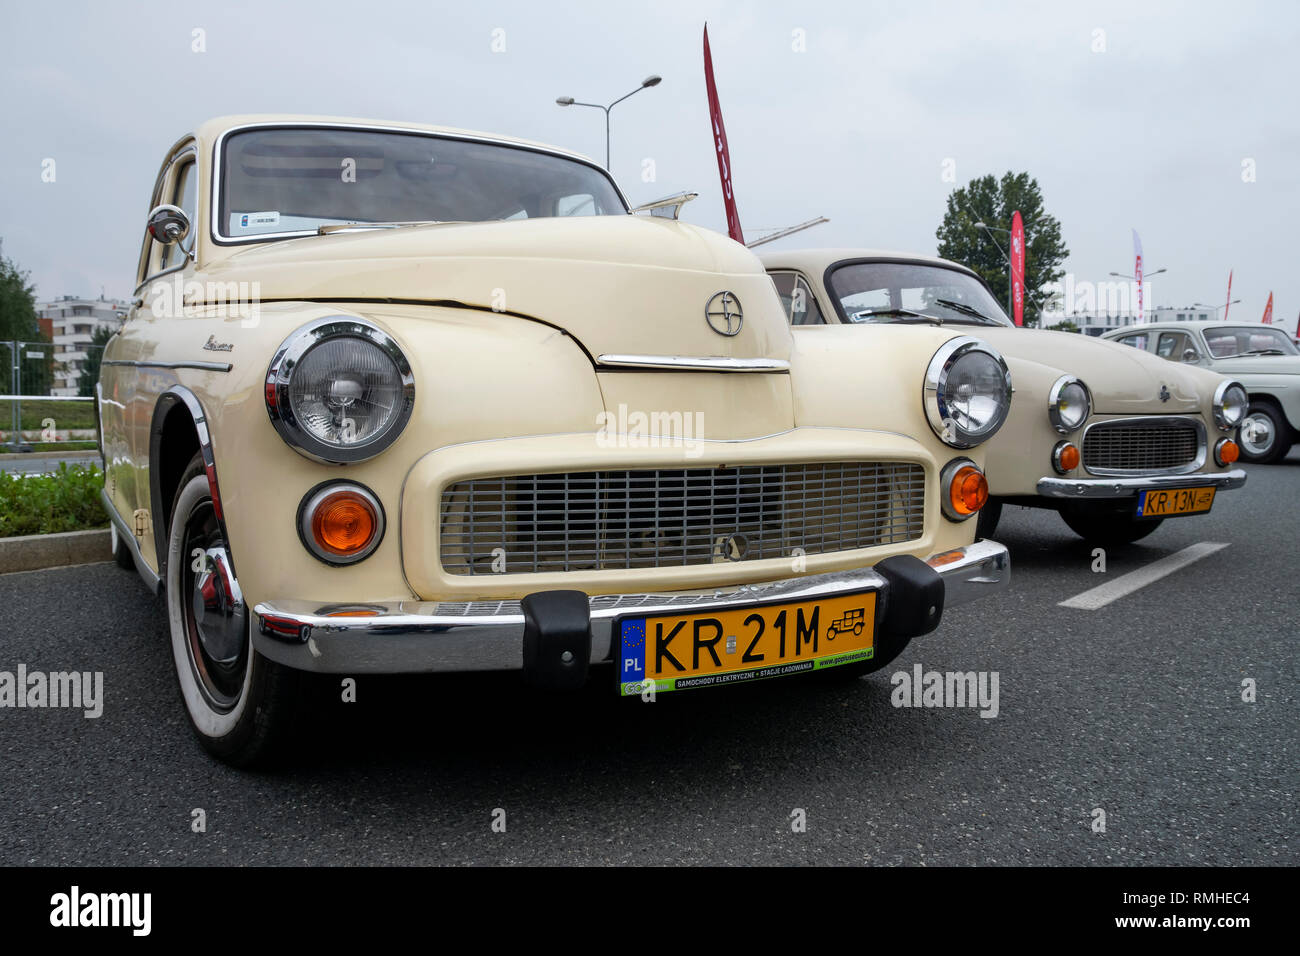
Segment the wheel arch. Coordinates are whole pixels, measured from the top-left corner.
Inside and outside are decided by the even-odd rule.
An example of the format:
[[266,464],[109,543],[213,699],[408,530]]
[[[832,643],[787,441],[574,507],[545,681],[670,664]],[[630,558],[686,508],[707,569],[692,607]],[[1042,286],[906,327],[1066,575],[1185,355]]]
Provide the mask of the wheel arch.
[[153,531],[160,580],[165,583],[167,579],[167,559],[171,517],[170,509],[185,469],[196,453],[201,455],[217,517],[228,543],[216,474],[215,460],[206,414],[200,401],[187,387],[176,385],[164,392],[157,400],[151,422],[149,455],[150,495]]

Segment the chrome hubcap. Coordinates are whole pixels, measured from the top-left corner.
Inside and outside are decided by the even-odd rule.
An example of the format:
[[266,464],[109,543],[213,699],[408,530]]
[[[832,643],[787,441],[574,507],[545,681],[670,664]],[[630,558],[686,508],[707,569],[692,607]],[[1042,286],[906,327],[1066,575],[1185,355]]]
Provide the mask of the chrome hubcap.
[[1243,421],[1240,433],[1242,444],[1248,453],[1258,456],[1265,454],[1270,450],[1274,442],[1275,436],[1272,422],[1267,416],[1256,414],[1245,417]]
[[189,656],[198,685],[211,706],[218,711],[230,711],[239,701],[249,660],[248,615],[242,592],[232,570],[230,557],[210,504],[207,500],[191,514],[186,525],[182,598],[185,602],[184,614]]

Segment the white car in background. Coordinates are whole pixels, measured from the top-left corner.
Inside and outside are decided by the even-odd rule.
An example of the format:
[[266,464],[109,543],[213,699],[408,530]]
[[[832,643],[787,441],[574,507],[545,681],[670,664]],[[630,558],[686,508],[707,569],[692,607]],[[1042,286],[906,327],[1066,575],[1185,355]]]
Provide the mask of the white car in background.
[[1249,395],[1249,409],[1240,429],[1241,459],[1253,463],[1273,463],[1281,460],[1300,437],[1300,352],[1293,337],[1282,329],[1260,324],[1217,321],[1174,322],[1147,323],[1107,333],[1102,337],[1152,353],[1171,361],[1199,366],[1230,377],[1244,385]]

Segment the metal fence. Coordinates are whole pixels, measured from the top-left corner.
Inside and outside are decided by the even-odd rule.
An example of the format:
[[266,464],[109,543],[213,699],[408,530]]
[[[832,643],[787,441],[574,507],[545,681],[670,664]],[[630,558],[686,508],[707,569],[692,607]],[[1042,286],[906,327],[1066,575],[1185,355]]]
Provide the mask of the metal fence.
[[28,451],[61,447],[92,447],[98,444],[97,417],[95,413],[93,391],[104,346],[87,343],[55,344],[50,341],[0,341],[0,360],[9,371],[9,376],[0,375],[0,444],[4,451]]

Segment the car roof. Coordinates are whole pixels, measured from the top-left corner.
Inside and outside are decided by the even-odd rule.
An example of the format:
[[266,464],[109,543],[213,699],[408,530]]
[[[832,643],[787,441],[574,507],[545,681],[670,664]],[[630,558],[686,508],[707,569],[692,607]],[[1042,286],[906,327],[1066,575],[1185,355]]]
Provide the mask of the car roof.
[[823,247],[815,248],[774,250],[758,254],[766,269],[794,269],[820,278],[825,269],[835,262],[857,259],[876,259],[902,261],[950,268],[975,276],[974,272],[962,264],[930,255],[888,250],[850,247]]
[[1247,328],[1272,329],[1289,335],[1284,328],[1252,321],[1198,320],[1182,321],[1164,320],[1162,321],[1137,323],[1104,333],[1102,337],[1109,338],[1151,330],[1188,330],[1193,329],[1202,330],[1214,328],[1225,329],[1234,328]]

